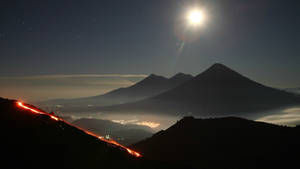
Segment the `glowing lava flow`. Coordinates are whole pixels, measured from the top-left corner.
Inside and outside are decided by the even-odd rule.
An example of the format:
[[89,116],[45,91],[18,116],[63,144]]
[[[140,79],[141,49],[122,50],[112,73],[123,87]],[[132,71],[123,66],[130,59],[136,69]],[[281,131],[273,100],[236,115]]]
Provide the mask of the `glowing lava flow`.
[[26,106],[21,102],[17,102],[17,104],[18,106],[35,113],[38,114],[42,114],[47,115],[51,118],[57,121],[61,120],[57,117],[44,112],[38,110],[33,108],[31,108],[27,106]]
[[[141,154],[130,149],[120,144],[113,140],[108,140],[101,136],[99,136],[91,132],[85,130],[79,127],[76,126],[75,127],[83,131],[87,134],[95,137],[99,139],[100,140],[113,145],[120,147],[124,149],[130,154],[137,157],[141,157]],[[37,114],[41,114],[46,115],[53,119],[57,121],[62,121],[70,125],[74,126],[74,125],[71,124],[55,116],[39,110],[37,109],[32,108],[25,105],[21,102],[19,101],[17,103],[16,101],[17,105],[18,106],[22,108],[30,111]]]

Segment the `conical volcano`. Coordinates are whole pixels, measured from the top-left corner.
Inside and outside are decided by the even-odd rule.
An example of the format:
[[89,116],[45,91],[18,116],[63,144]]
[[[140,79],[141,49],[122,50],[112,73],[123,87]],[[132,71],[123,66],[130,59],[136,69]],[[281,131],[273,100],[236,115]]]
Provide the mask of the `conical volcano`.
[[110,107],[111,110],[117,110],[132,111],[139,110],[157,112],[163,112],[175,114],[190,113],[201,115],[225,115],[271,109],[294,104],[300,104],[300,98],[297,96],[280,90],[265,86],[256,82],[221,64],[218,63],[213,65],[209,68],[192,79],[181,85],[154,97],[134,103]]

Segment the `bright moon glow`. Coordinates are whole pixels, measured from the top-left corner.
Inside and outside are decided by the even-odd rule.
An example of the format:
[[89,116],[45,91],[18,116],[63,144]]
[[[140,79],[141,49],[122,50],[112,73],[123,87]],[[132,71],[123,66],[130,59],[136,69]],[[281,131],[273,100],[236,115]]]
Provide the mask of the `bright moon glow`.
[[204,18],[203,13],[202,11],[198,10],[193,10],[189,12],[188,15],[188,21],[193,25],[198,25],[202,23]]

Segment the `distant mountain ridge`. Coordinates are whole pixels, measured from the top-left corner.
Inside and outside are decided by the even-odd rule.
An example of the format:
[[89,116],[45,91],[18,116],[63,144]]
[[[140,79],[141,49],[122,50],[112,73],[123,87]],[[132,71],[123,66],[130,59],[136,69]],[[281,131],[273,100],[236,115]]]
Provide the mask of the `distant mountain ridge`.
[[149,97],[154,96],[168,90],[180,85],[193,78],[194,76],[182,73],[178,73],[170,78],[169,79],[158,75],[152,74],[147,77],[139,82],[131,86],[124,88],[120,88],[107,93],[102,95],[95,96],[82,98],[72,99],[58,99],[41,103],[42,106],[47,104],[54,105],[73,106],[77,107],[90,105],[93,106],[99,105],[101,106],[119,104],[141,100]]
[[158,112],[176,114],[184,114],[191,113],[197,115],[229,115],[238,113],[249,112],[271,109],[296,104],[300,104],[300,97],[284,91],[265,86],[254,81],[221,64],[217,63],[185,83],[167,91],[147,99],[142,100],[137,102],[99,108],[94,110],[97,110],[115,112],[124,112],[141,111]]
[[179,73],[169,78],[169,79],[162,76],[157,75],[153,74],[150,75],[141,81],[137,83],[136,84],[126,88],[121,88],[108,93],[103,95],[104,96],[124,97],[128,99],[137,98],[138,96],[138,99],[143,99],[148,97],[153,96],[162,92],[168,90],[181,84],[193,78],[193,76],[187,74]]
[[196,119],[192,117],[185,117],[166,130],[158,132],[151,137],[131,146],[133,149],[144,152],[145,156],[150,159],[155,160],[178,164],[188,164],[194,168],[219,168],[228,169],[232,168],[241,169],[251,169],[255,168],[259,169],[270,168],[292,168],[296,165],[300,147],[300,127],[285,127],[233,117],[206,119]]

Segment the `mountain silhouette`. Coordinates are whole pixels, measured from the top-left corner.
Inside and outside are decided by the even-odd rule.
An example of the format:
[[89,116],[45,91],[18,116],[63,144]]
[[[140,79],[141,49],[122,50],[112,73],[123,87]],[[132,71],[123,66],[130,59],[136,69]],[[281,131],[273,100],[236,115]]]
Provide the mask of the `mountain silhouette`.
[[170,82],[174,84],[174,86],[177,86],[186,82],[189,80],[190,80],[194,77],[191,75],[182,73],[178,73],[176,74],[170,78],[169,79]]
[[220,168],[225,169],[234,168],[238,169],[269,168],[291,168],[297,164],[300,147],[300,127],[288,127],[280,126],[233,117],[209,119],[196,119],[192,117],[185,117],[166,130],[158,132],[151,137],[131,146],[134,150],[142,151],[147,158],[171,163],[182,164],[188,164],[194,168]]
[[[0,112],[1,121],[0,125],[1,129],[1,158],[2,166],[7,166],[10,168],[69,168],[77,169],[96,168],[134,168],[138,169],[143,168],[170,168],[163,163],[158,163],[142,158],[138,158],[132,155],[122,147],[114,145],[115,144],[105,142],[92,135],[88,134],[82,130],[67,123],[62,120],[58,120],[49,115],[45,114],[34,113],[30,110],[17,106],[17,102],[13,100],[9,100],[0,98]],[[30,104],[25,106],[30,106],[33,111],[39,110]]]
[[75,125],[85,129],[92,132],[96,134],[105,136],[107,135],[114,140],[116,140],[120,143],[124,145],[130,145],[151,136],[155,132],[150,128],[151,127],[132,124],[121,124],[113,122],[109,120],[83,118],[74,121],[72,124],[76,124]]
[[151,112],[159,112],[177,114],[182,114],[191,113],[197,115],[209,116],[220,115],[229,115],[239,113],[271,109],[296,104],[300,104],[300,97],[284,91],[265,86],[247,78],[233,70],[221,64],[217,63],[212,66],[192,79],[181,85],[153,97],[136,102],[107,107],[98,109],[98,110],[115,111],[121,111],[128,112],[132,111]]
[[41,103],[40,104],[43,108],[43,105],[63,105],[70,108],[62,108],[65,109],[77,111],[79,107],[87,107],[87,105],[99,106],[119,104],[141,100],[149,97],[154,96],[168,90],[180,85],[189,80],[193,78],[193,76],[186,74],[182,73],[178,73],[169,79],[158,75],[152,74],[147,77],[139,82],[131,86],[124,88],[120,88],[112,91],[105,94],[91,97],[72,99],[58,99]]

